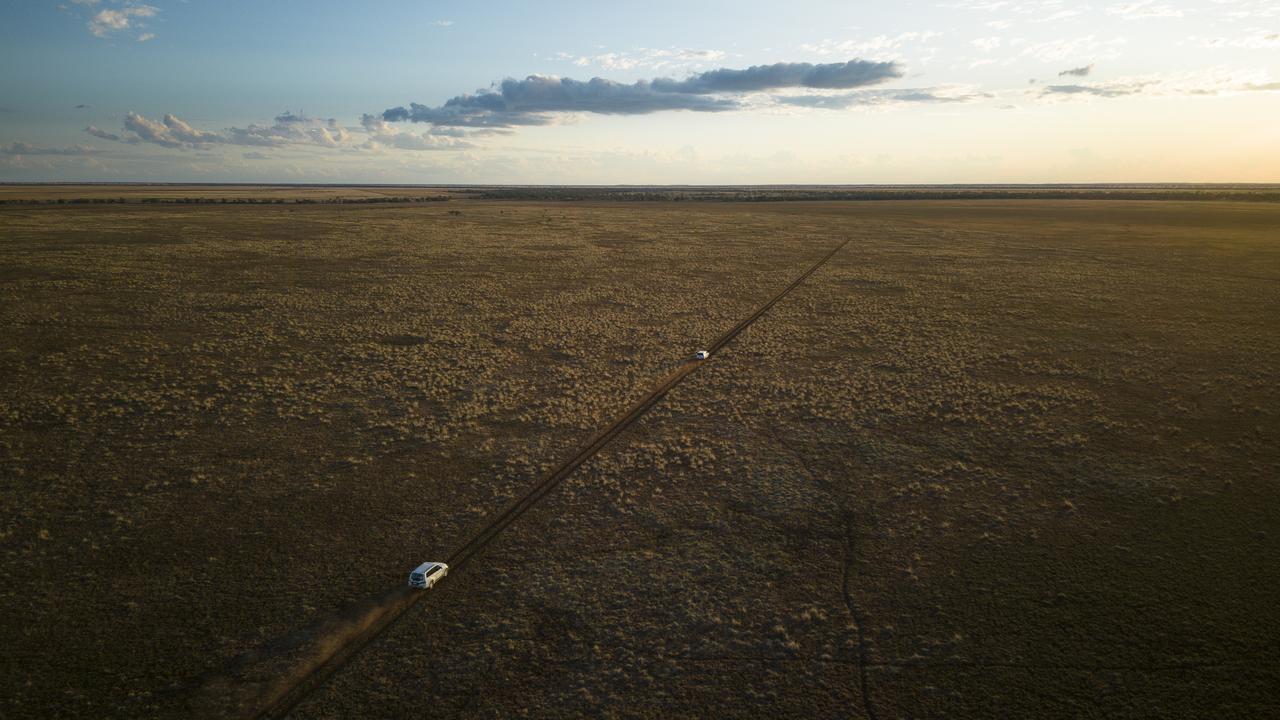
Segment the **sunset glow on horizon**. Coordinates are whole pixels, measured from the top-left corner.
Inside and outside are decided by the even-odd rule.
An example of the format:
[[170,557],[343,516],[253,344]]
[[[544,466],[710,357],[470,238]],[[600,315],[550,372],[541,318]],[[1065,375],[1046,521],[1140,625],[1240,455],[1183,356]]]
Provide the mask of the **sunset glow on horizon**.
[[759,2],[649,3],[644,8],[580,2],[470,6],[430,2],[123,2],[119,0],[20,0],[1,9],[0,181],[315,182],[577,184],[757,184],[1163,182],[1280,182],[1280,4],[1267,0],[1108,0],[1094,5],[1048,0],[950,0],[873,4],[808,2],[785,8]]

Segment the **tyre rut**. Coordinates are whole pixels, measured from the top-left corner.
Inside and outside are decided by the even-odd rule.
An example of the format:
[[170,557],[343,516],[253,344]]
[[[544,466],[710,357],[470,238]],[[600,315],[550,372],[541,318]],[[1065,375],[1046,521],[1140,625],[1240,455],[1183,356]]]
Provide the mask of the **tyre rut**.
[[[286,638],[235,658],[223,670],[197,679],[187,710],[196,717],[282,718],[428,593],[401,586],[356,603],[341,614],[314,623]],[[676,385],[708,361],[689,360],[667,375],[622,415],[591,436],[572,456],[558,465],[498,515],[484,525],[446,559],[451,574],[463,568],[505,530],[605,446],[640,419]],[[825,264],[851,241],[846,238],[808,269],[708,347],[711,358]]]

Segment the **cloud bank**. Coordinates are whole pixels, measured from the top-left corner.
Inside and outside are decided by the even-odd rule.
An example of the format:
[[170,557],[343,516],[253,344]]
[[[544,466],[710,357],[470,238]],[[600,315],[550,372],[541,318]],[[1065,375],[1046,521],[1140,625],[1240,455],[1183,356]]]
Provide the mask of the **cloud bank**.
[[892,89],[866,90],[840,94],[817,95],[783,96],[775,98],[780,103],[791,106],[835,110],[854,108],[909,104],[939,104],[962,103],[991,98],[991,94],[974,92],[963,89],[933,88],[909,88],[907,89]]
[[[465,138],[478,132],[443,127],[417,133],[400,130],[383,120],[381,116],[367,114],[362,117],[361,124],[367,137],[363,141],[332,118],[323,119],[287,112],[277,116],[272,124],[251,124],[246,127],[232,127],[216,131],[198,129],[174,114],[166,114],[158,120],[130,111],[123,122],[123,135],[89,125],[83,131],[96,138],[133,145],[148,144],[174,149],[205,150],[218,146],[261,148],[309,147],[330,149],[376,151],[391,149],[419,151],[468,149],[475,146]],[[262,159],[269,157],[258,152],[244,153],[245,159]]]
[[1049,85],[1041,90],[1041,96],[1062,95],[1074,95],[1112,98],[1140,94],[1153,83],[1136,82],[1134,83],[1113,83],[1090,85]]
[[37,155],[48,156],[85,156],[97,154],[101,152],[89,146],[53,147],[41,147],[22,142],[13,142],[6,146],[0,146],[0,155],[9,156],[33,156]]
[[475,146],[453,132],[434,132],[430,131],[419,134],[398,130],[379,116],[370,114],[362,115],[361,123],[369,138],[360,148],[368,150],[378,150],[384,148],[418,151],[467,149]]
[[161,120],[154,120],[130,111],[124,121],[124,130],[129,134],[122,136],[102,130],[91,125],[84,130],[89,134],[103,139],[133,144],[148,143],[170,148],[204,149],[214,145],[231,145],[261,147],[278,147],[292,145],[305,145],[335,148],[345,146],[352,141],[351,134],[334,119],[322,119],[286,112],[276,117],[272,125],[251,124],[243,128],[232,127],[218,132],[197,129],[173,114],[165,114]]
[[1158,74],[1125,77],[1110,81],[1087,84],[1070,84],[1048,85],[1037,90],[1039,97],[1048,99],[1146,97],[1215,96],[1257,92],[1269,92],[1280,90],[1280,84],[1265,72],[1235,72],[1223,70],[1174,74]]
[[597,77],[586,81],[537,75],[520,80],[508,78],[493,88],[457,96],[436,107],[415,103],[385,110],[381,118],[387,122],[410,121],[445,127],[502,128],[550,124],[557,114],[581,112],[612,115],[638,115],[664,111],[725,112],[745,107],[741,95],[788,88],[803,88],[827,90],[861,88],[901,77],[904,73],[896,61],[874,62],[854,59],[840,64],[780,63],[737,69],[719,69],[695,74],[683,80],[661,78],[626,84]]

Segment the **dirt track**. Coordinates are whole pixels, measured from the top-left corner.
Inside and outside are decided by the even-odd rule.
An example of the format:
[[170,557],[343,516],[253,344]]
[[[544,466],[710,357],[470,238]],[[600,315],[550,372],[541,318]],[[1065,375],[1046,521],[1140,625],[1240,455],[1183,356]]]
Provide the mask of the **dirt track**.
[[[312,624],[297,633],[234,659],[223,672],[203,679],[194,695],[190,710],[204,717],[278,718],[282,717],[427,594],[401,585],[356,604],[344,612]],[[606,427],[593,435],[576,453],[545,475],[537,484],[484,526],[446,559],[452,572],[458,572],[496,537],[605,446],[644,415],[674,387],[705,362],[690,359],[660,380],[650,391]],[[846,239],[707,348],[713,356],[844,248],[850,240]]]

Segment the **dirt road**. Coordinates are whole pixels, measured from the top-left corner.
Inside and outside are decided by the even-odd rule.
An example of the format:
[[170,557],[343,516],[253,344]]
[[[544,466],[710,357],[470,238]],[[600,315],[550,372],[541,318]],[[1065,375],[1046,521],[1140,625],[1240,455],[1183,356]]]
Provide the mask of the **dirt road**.
[[[283,638],[234,659],[226,667],[194,682],[189,710],[201,717],[281,718],[417,602],[428,594],[402,585],[369,598]],[[676,385],[715,355],[846,246],[847,238],[770,299],[707,347],[712,356],[707,361],[687,360],[658,381],[651,390],[605,427],[590,437],[574,454],[547,473],[523,495],[486,523],[445,560],[454,574],[463,568],[503,531],[560,484],[567,477],[650,410]],[[438,598],[444,586],[431,594]]]

